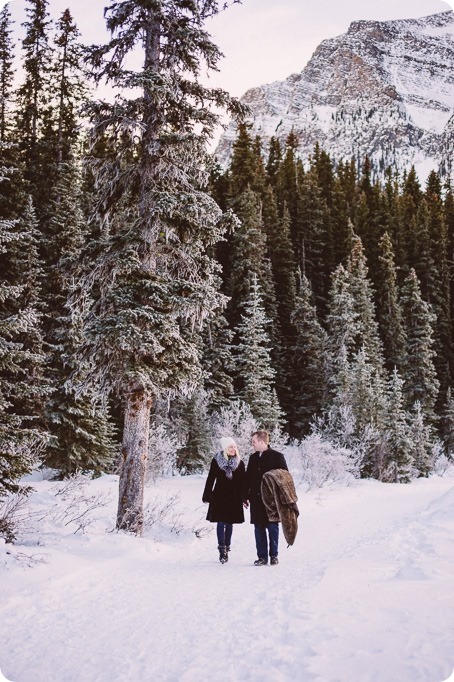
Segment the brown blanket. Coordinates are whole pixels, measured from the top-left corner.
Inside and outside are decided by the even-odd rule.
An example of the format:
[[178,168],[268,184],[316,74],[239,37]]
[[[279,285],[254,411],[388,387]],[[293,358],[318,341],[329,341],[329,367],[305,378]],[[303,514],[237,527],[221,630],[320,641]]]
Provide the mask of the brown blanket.
[[269,522],[281,522],[284,536],[289,546],[294,544],[298,528],[297,518],[300,514],[296,503],[298,499],[296,493],[293,479],[290,473],[283,469],[274,469],[264,474],[261,485],[261,496],[267,511]]

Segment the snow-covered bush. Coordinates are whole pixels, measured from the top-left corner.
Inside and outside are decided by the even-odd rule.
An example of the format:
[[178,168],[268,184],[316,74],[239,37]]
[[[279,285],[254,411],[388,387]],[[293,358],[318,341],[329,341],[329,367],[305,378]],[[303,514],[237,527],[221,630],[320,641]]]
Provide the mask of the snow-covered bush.
[[148,531],[154,527],[164,524],[169,526],[171,532],[178,534],[182,528],[182,510],[179,508],[180,496],[179,493],[163,497],[157,495],[152,498],[144,508],[144,530]]
[[147,483],[153,482],[160,477],[168,477],[177,474],[177,459],[178,451],[182,444],[174,433],[164,424],[152,425],[150,429],[149,448],[149,457],[147,475]]
[[337,482],[346,484],[359,476],[359,468],[357,456],[354,451],[347,448],[340,447],[327,440],[319,433],[313,433],[301,441],[295,441],[284,448],[289,469],[294,477],[296,484],[305,484],[308,489],[322,487],[323,485]]
[[84,533],[87,527],[96,521],[98,510],[109,505],[111,501],[111,492],[93,492],[89,485],[91,478],[82,474],[73,474],[62,484],[58,484],[52,489],[55,499],[53,507],[46,513],[52,521],[67,527],[75,534],[79,532]]
[[0,538],[2,538],[8,543],[14,542],[17,534],[23,526],[28,514],[26,507],[27,495],[21,492],[10,494],[0,499]]

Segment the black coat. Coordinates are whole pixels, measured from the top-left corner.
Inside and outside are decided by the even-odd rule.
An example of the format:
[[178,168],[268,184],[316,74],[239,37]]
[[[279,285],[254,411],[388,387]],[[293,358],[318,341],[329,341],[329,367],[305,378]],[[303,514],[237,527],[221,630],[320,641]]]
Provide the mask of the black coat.
[[209,502],[209,506],[207,516],[207,520],[213,522],[236,523],[244,523],[243,496],[245,473],[245,465],[241,459],[238,466],[233,472],[232,480],[228,478],[224,470],[220,468],[215,459],[213,457],[202,497],[203,502]]
[[288,470],[284,455],[277,451],[269,448],[262,453],[254,452],[250,457],[246,473],[244,499],[250,501],[251,516],[250,520],[251,524],[268,525],[268,518],[265,506],[262,500],[261,493],[261,484],[263,475],[269,471],[276,469],[283,469]]

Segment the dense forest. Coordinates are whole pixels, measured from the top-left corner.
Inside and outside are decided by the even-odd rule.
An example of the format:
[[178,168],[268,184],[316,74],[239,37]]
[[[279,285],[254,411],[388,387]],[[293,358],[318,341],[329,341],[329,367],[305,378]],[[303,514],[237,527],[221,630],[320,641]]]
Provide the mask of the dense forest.
[[[412,168],[400,177],[389,171],[380,178],[366,157],[360,169],[351,160],[334,164],[327,151],[316,147],[308,164],[298,159],[296,133],[282,143],[273,138],[267,150],[251,133],[240,104],[219,90],[210,91],[197,84],[199,57],[213,67],[220,54],[192,19],[192,3],[180,0],[158,17],[166,37],[164,47],[145,41],[144,70],[138,74],[122,66],[146,15],[144,1],[114,3],[106,24],[114,37],[106,46],[84,47],[69,9],[51,20],[47,0],[28,0],[25,36],[20,48],[21,77],[15,71],[13,28],[7,4],[0,13],[0,301],[0,497],[18,491],[20,478],[39,462],[61,478],[79,471],[94,473],[126,469],[139,422],[148,426],[151,473],[199,471],[213,452],[214,438],[227,428],[236,433],[255,425],[270,429],[277,443],[301,442],[315,433],[334,450],[355,453],[358,474],[401,483],[430,473],[439,457],[451,458],[454,446],[453,346],[454,206],[451,186],[433,170],[423,187]],[[220,169],[205,148],[217,122],[211,106],[224,106],[241,121],[228,169]],[[86,83],[109,82],[118,94],[113,104],[93,99]],[[217,11],[217,2],[204,2],[205,14]],[[182,26],[188,44],[182,49]],[[143,96],[128,96],[139,87]]]

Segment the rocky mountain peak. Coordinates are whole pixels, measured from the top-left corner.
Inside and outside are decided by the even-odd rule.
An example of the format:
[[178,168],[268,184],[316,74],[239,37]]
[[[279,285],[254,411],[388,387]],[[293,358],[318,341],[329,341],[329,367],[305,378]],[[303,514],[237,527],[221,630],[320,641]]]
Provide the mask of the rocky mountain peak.
[[[400,172],[414,164],[420,178],[424,180],[432,169],[438,170],[444,175],[452,173],[454,113],[454,12],[449,11],[418,19],[387,21],[353,21],[345,34],[322,42],[301,73],[291,75],[285,80],[249,89],[242,99],[249,107],[253,133],[261,136],[266,146],[272,135],[284,141],[292,129],[299,137],[299,154],[304,161],[311,153],[317,141],[335,160],[355,158],[360,165],[365,156],[369,156],[375,173],[379,175],[389,166]],[[221,164],[227,165],[236,133],[235,123],[231,123],[221,139],[216,153]]]

